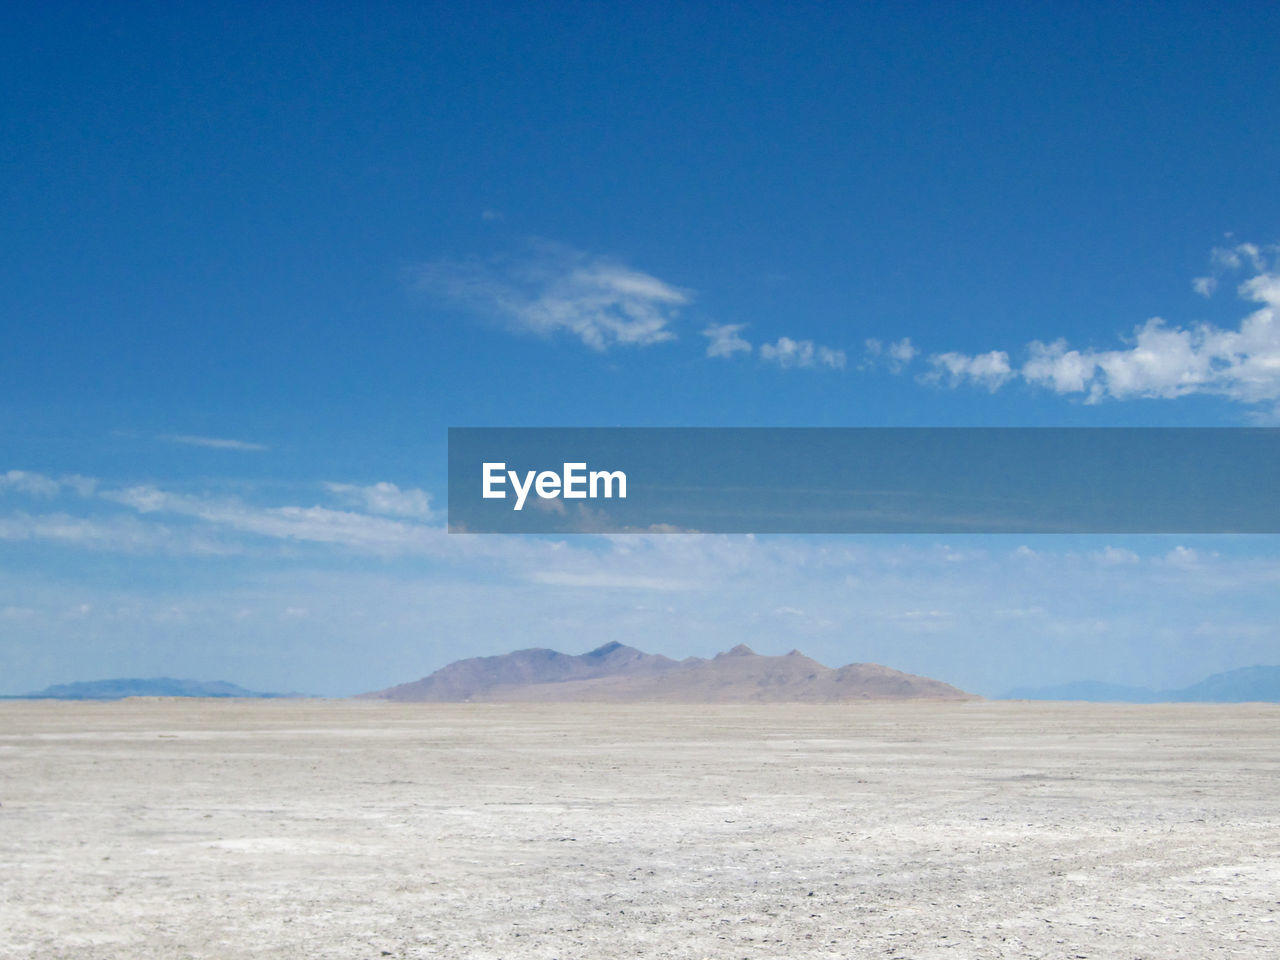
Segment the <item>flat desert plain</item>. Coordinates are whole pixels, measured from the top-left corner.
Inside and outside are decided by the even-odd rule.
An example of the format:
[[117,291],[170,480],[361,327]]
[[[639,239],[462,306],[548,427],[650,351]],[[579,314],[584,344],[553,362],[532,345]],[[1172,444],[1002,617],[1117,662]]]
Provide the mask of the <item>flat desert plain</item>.
[[0,704],[0,954],[7,958],[563,958],[1193,958],[1280,957],[1280,705],[1126,706],[1000,702],[761,706],[404,704],[339,701],[165,701],[103,703],[11,702]]

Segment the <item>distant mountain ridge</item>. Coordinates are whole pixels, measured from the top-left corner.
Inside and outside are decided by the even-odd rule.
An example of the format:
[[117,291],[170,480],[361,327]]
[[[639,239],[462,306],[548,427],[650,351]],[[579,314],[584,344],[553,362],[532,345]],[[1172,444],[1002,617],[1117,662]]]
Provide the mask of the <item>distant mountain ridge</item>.
[[140,696],[163,697],[242,698],[267,699],[294,697],[298,694],[263,693],[249,690],[225,681],[202,681],[162,677],[158,678],[118,678],[53,685],[42,690],[15,699],[106,700],[114,700]]
[[582,655],[569,655],[545,648],[522,649],[505,655],[472,658],[456,661],[419,680],[371,693],[361,694],[360,698],[409,701],[456,702],[479,698],[493,688],[585,680],[623,673],[661,673],[678,666],[678,662],[664,656],[648,654],[613,641]]
[[1088,681],[1038,688],[1016,688],[998,699],[1067,700],[1098,702],[1155,703],[1164,702],[1280,702],[1280,666],[1265,666],[1259,665],[1219,673],[1188,687],[1172,690],[1158,690]]
[[785,656],[761,656],[742,644],[709,660],[693,657],[678,661],[613,642],[581,655],[569,655],[542,648],[516,651],[510,654],[457,661],[420,680],[361,695],[365,698],[408,702],[664,702],[689,703],[774,702],[832,702],[874,699],[978,699],[962,690],[930,678],[916,676],[875,664],[854,664],[832,669],[794,650]]

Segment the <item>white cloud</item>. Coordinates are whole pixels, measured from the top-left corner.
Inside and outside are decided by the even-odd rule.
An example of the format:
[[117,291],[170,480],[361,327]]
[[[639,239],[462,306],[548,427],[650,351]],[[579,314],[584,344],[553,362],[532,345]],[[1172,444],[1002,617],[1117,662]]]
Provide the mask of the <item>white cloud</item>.
[[327,483],[326,488],[348,503],[362,508],[370,513],[427,520],[434,515],[430,507],[430,495],[421,489],[413,488],[402,489],[390,482],[379,482],[369,485]]
[[97,479],[76,474],[61,476],[60,482],[63,486],[70,489],[82,497],[92,497],[96,491],[98,483]]
[[1171,565],[1181,567],[1194,567],[1201,563],[1203,558],[1201,553],[1193,548],[1182,545],[1177,545],[1163,557],[1165,562]]
[[[70,490],[92,500],[89,515],[63,511],[38,514],[16,511],[0,517],[0,541],[45,541],[83,550],[162,555],[280,555],[308,543],[367,554],[441,558],[471,561],[499,558],[509,561],[555,553],[557,543],[519,538],[453,536],[446,533],[426,491],[383,482],[366,485],[325,484],[327,490],[351,505],[352,509],[336,509],[320,505],[260,505],[212,492],[178,493],[147,484],[121,489],[100,489],[96,479],[71,475],[56,480],[16,470],[17,478],[0,473],[0,486],[32,488],[44,493]],[[129,511],[103,513],[108,504]]]
[[937,382],[945,379],[947,384],[954,387],[966,382],[975,384],[994,392],[1013,376],[1008,354],[1003,351],[992,351],[983,354],[971,355],[953,352],[932,355],[927,359],[934,369],[922,378],[928,382]]
[[670,328],[680,309],[691,301],[690,294],[649,274],[628,267],[615,260],[548,243],[538,243],[531,256],[520,260],[488,262],[437,261],[416,269],[415,282],[423,290],[481,314],[497,317],[516,330],[546,336],[568,332],[588,346],[600,352],[617,345],[644,346],[676,339]]
[[888,613],[883,615],[886,620],[920,621],[950,619],[955,615],[949,611],[932,609],[928,610],[912,610],[896,613]]
[[160,438],[168,442],[211,449],[251,452],[265,451],[271,448],[264,444],[233,439],[202,436],[196,435],[167,435]]
[[1189,328],[1168,326],[1161,318],[1153,318],[1135,329],[1128,348],[1104,351],[1069,350],[1064,340],[1047,346],[1038,342],[1030,344],[1031,356],[1021,371],[1026,380],[1063,394],[1086,393],[1088,400],[1143,398],[1174,398],[1196,393],[1222,395],[1247,404],[1280,399],[1280,274],[1262,273],[1239,286],[1241,296],[1263,306],[1243,319],[1238,329],[1226,329],[1205,323]]
[[[808,368],[823,367],[833,369],[844,369],[847,361],[845,351],[816,344],[811,340],[797,340],[783,335],[777,341],[760,345],[759,354],[763,360],[777,364],[783,368]],[[729,357],[738,352],[750,353],[753,349],[753,345],[739,334],[747,324],[710,324],[701,332],[710,340],[706,352],[708,357]]]
[[1207,297],[1211,296],[1216,289],[1218,282],[1217,277],[1207,276],[1194,278],[1192,282],[1193,290],[1202,296]]
[[1127,549],[1114,547],[1109,545],[1092,555],[1101,564],[1109,566],[1120,566],[1138,563],[1140,558],[1136,553]]
[[55,496],[60,492],[61,486],[58,481],[41,474],[20,470],[10,470],[0,476],[0,490],[10,490],[27,495],[41,497],[50,497]]
[[527,576],[531,582],[543,585],[591,589],[633,589],[657,591],[685,591],[700,587],[699,581],[629,573],[611,573],[602,571],[574,572],[559,570],[541,570],[532,572]]
[[132,508],[141,513],[168,513],[196,518],[211,524],[241,532],[275,539],[335,544],[363,550],[396,551],[423,547],[431,540],[444,535],[439,529],[387,518],[317,506],[306,507],[294,506],[266,507],[251,505],[235,498],[215,498],[172,493],[150,486],[140,486],[103,494],[104,498]]
[[767,361],[775,362],[783,368],[808,368],[819,366],[834,369],[844,369],[846,362],[845,351],[817,345],[811,340],[797,341],[783,335],[774,343],[760,345],[760,356]]
[[1232,329],[1206,323],[1183,327],[1155,317],[1136,327],[1124,347],[1107,350],[1072,348],[1065,339],[1029,342],[1026,360],[1016,368],[1003,350],[976,355],[945,353],[929,357],[935,369],[926,379],[944,380],[953,387],[971,381],[994,391],[1015,377],[1062,395],[1082,394],[1088,404],[1110,399],[1158,398],[1169,399],[1195,394],[1219,395],[1250,405],[1280,400],[1280,248],[1241,244],[1212,252],[1212,275],[1196,278],[1193,287],[1204,296],[1212,295],[1222,275],[1246,268],[1254,273],[1237,286],[1238,296],[1259,306]]
[[906,368],[919,353],[908,337],[885,345],[881,340],[873,338],[867,339],[864,344],[868,359],[865,366],[883,365],[896,374]]
[[996,609],[992,612],[996,618],[1008,620],[1019,620],[1044,617],[1048,611],[1042,606],[1036,605],[1025,607],[1013,607]]
[[8,490],[25,495],[46,498],[54,497],[68,490],[85,497],[92,495],[96,487],[95,479],[74,474],[66,475],[56,478],[34,472],[22,470],[10,470],[0,475],[0,492]]
[[1034,340],[1029,346],[1030,357],[1022,367],[1022,375],[1029,382],[1047,385],[1059,393],[1084,391],[1096,365],[1094,361],[1085,357],[1077,350],[1068,349],[1066,341],[1060,339],[1049,345]]
[[241,552],[238,546],[193,531],[176,531],[164,525],[129,516],[87,517],[60,512],[36,515],[21,513],[0,517],[0,541],[43,541],[86,550],[128,554],[228,555]]
[[709,357],[729,357],[738,352],[751,352],[753,346],[740,335],[739,331],[745,328],[747,324],[716,324],[712,323],[703,329],[702,334],[710,340],[705,354]]
[[909,338],[904,338],[889,345],[887,354],[891,362],[905,366],[920,352],[913,346]]
[[1208,275],[1194,278],[1192,284],[1195,291],[1206,298],[1212,296],[1224,275],[1235,272],[1247,267],[1255,273],[1263,273],[1269,271],[1268,258],[1274,258],[1278,252],[1276,247],[1263,248],[1251,243],[1240,243],[1230,247],[1220,247],[1213,250],[1210,257],[1210,271]]
[[[677,339],[674,326],[682,308],[692,303],[692,293],[610,258],[592,255],[561,245],[538,240],[527,257],[468,261],[444,260],[423,264],[411,272],[414,287],[478,315],[495,318],[517,331],[545,336],[570,333],[597,352],[617,346],[646,346]],[[761,345],[759,356],[784,368],[846,368],[845,351],[783,336],[774,343]],[[753,344],[742,335],[746,323],[707,324],[700,333],[707,338],[706,357],[723,358],[754,351]],[[907,363],[917,352],[907,338],[890,345],[885,361],[897,366]]]

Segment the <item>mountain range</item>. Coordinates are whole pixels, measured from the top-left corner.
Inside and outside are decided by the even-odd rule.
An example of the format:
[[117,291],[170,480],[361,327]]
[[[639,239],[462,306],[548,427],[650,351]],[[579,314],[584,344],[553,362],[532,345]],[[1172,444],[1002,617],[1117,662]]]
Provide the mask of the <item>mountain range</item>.
[[1216,674],[1185,688],[1164,690],[1087,681],[1039,688],[1016,688],[999,699],[1066,700],[1101,702],[1152,703],[1163,702],[1280,702],[1280,666],[1253,666]]
[[107,700],[146,696],[151,697],[245,698],[268,699],[297,696],[297,694],[266,693],[251,691],[225,681],[198,681],[163,677],[165,678],[119,678],[91,681],[83,681],[49,686],[43,690],[14,699]]
[[794,650],[785,656],[761,656],[743,644],[709,659],[693,657],[678,661],[613,642],[581,655],[570,655],[547,649],[527,649],[500,656],[472,658],[454,662],[419,680],[360,696],[364,698],[409,702],[664,702],[681,703],[802,702],[813,703],[883,699],[978,699],[972,695],[940,681],[909,674],[874,664],[854,664],[832,669]]
[[[874,699],[978,699],[952,685],[874,664],[854,664],[832,669],[794,650],[785,656],[760,656],[743,644],[709,659],[691,657],[679,661],[614,642],[578,656],[547,649],[526,649],[503,655],[462,659],[414,682],[364,694],[359,698],[409,702],[583,702],[587,701],[701,703],[764,702],[833,702]],[[1087,681],[1044,687],[1015,689],[996,699],[1055,700],[1125,703],[1193,702],[1280,702],[1280,666],[1253,666],[1217,674],[1185,688],[1165,690]],[[277,699],[301,695],[252,691],[228,682],[161,678],[118,678],[53,685],[35,693],[6,699],[116,700],[131,697],[180,697]]]

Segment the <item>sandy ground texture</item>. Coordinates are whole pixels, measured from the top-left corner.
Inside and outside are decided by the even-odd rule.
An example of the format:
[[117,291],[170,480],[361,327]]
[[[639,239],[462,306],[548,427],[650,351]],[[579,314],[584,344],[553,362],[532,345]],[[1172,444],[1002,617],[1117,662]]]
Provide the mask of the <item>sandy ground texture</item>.
[[0,703],[0,956],[7,958],[562,958],[1193,958],[1280,957],[1280,706],[1122,706],[1012,703],[877,703],[831,706],[404,705],[372,702],[129,701],[111,704]]

